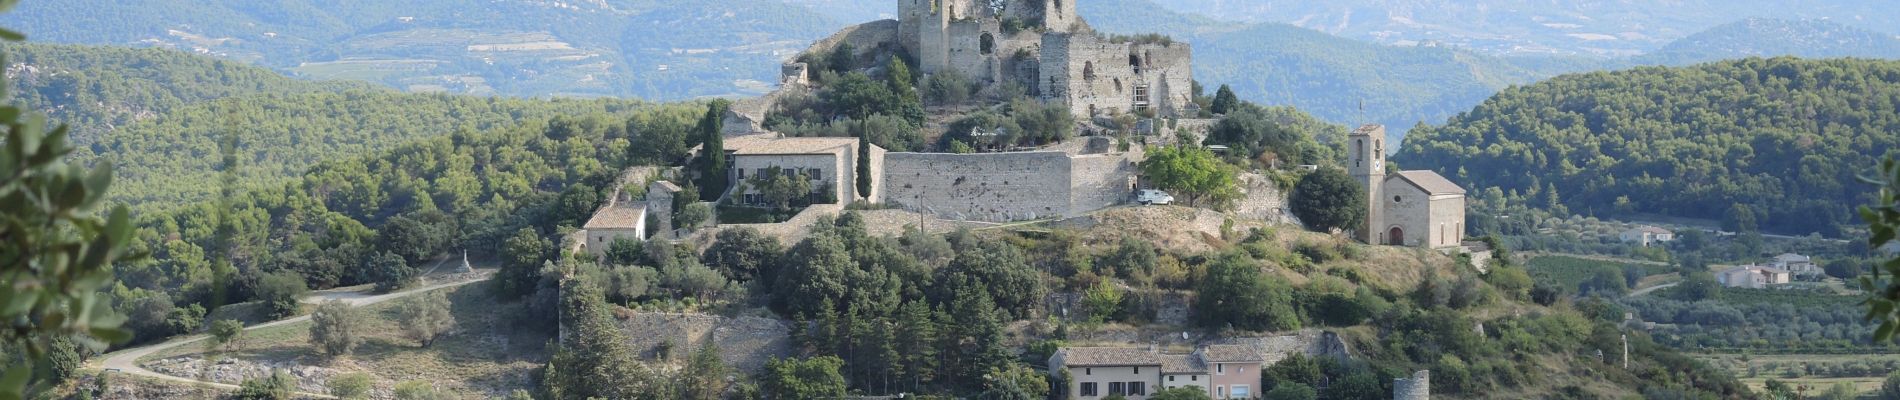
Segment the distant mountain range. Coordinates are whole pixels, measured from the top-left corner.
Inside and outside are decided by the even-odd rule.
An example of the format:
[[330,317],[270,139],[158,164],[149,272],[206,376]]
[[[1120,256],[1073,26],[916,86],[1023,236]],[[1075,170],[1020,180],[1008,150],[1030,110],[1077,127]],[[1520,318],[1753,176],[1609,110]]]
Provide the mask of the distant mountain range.
[[1795,55],[1807,58],[1836,58],[1843,57],[1900,59],[1900,38],[1893,35],[1822,20],[1792,20],[1752,18],[1719,26],[1675,41],[1654,52],[1634,58],[1638,63],[1656,65],[1679,65],[1749,57],[1770,57],[1786,55]]
[[411,91],[570,97],[616,96],[663,100],[764,93],[774,81],[778,60],[787,59],[816,39],[844,25],[807,7],[776,0],[631,0],[570,2],[533,0],[348,1],[154,0],[128,3],[114,0],[25,1],[13,11],[0,16],[0,25],[26,32],[31,40],[46,42],[166,47],[256,63],[310,79],[363,79]]
[[1887,0],[1844,0],[1806,1],[1768,0],[1566,1],[1482,0],[1154,0],[1168,9],[1230,21],[1286,23],[1349,38],[1394,45],[1432,44],[1500,55],[1585,55],[1625,57],[1656,51],[1676,40],[1725,24],[1748,18],[1819,19],[1900,34],[1891,21],[1900,20],[1900,10]]
[[[897,6],[893,0],[629,0],[562,2],[534,0],[433,0],[317,4],[304,1],[152,0],[134,7],[108,0],[29,1],[0,18],[0,25],[25,31],[34,41],[165,47],[254,63],[307,79],[360,79],[410,91],[541,97],[633,97],[663,101],[712,96],[748,96],[770,91],[781,63],[813,41],[849,24],[893,16]],[[1887,10],[1848,0],[1787,11],[1747,0],[1727,8],[1692,0],[1659,5],[1592,2],[1537,7],[1499,0],[1448,3],[1444,0],[1348,0],[1332,2],[1137,0],[1089,0],[1079,8],[1098,30],[1117,33],[1161,32],[1195,44],[1197,78],[1210,88],[1227,83],[1249,100],[1296,107],[1336,123],[1386,122],[1395,138],[1417,123],[1440,123],[1506,87],[1531,83],[1564,73],[1654,65],[1681,65],[1754,55],[1772,56],[1900,58],[1900,46],[1892,35],[1830,21],[1750,19],[1718,26],[1705,14],[1736,15],[1774,11],[1784,16],[1834,16],[1836,21],[1886,15]],[[1485,31],[1501,43],[1534,39],[1532,45],[1556,48],[1548,31],[1525,29],[1526,19],[1553,31],[1595,32],[1587,20],[1627,26],[1637,13],[1652,24],[1632,31],[1647,44],[1605,47],[1606,51],[1496,51],[1500,47],[1444,38],[1406,36],[1398,21],[1410,21],[1424,31],[1470,36]],[[1633,57],[1563,56],[1550,53],[1645,54]],[[1716,26],[1699,34],[1687,30],[1698,26]]]

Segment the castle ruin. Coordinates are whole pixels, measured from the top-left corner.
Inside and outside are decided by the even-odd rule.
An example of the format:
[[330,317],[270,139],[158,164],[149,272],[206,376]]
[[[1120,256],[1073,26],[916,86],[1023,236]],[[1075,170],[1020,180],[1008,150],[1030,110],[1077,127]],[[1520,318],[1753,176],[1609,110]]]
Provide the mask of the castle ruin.
[[1149,111],[1161,117],[1192,115],[1191,46],[1156,36],[1132,38],[1109,37],[1096,32],[1077,13],[1075,0],[899,0],[898,45],[915,56],[924,75],[953,72],[990,85],[1015,82],[1045,100],[1063,103],[1080,118]]

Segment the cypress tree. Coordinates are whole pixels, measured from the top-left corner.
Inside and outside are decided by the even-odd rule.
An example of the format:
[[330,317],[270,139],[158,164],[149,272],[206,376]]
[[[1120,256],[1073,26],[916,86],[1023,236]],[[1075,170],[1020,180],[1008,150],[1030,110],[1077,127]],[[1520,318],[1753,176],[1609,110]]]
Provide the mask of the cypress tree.
[[872,194],[871,160],[871,156],[868,121],[860,122],[861,127],[856,158],[856,188],[857,196],[868,199]]
[[727,191],[729,182],[727,182],[729,173],[723,143],[723,117],[730,105],[729,101],[721,99],[710,102],[706,113],[699,122],[696,128],[703,138],[701,176],[702,200],[714,200]]

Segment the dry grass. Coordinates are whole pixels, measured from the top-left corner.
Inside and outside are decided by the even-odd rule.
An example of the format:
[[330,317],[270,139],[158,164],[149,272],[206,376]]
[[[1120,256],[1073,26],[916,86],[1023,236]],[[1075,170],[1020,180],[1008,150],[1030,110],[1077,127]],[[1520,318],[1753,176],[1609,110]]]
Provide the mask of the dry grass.
[[[351,356],[331,361],[318,354],[309,344],[309,321],[249,331],[219,356],[253,361],[292,362],[335,369],[341,372],[367,372],[376,378],[378,387],[391,387],[397,382],[420,379],[435,382],[439,387],[470,398],[487,398],[526,386],[530,381],[530,373],[545,363],[545,345],[550,337],[533,329],[519,329],[506,305],[496,303],[488,285],[479,283],[450,289],[451,311],[457,319],[454,331],[438,339],[432,347],[422,348],[416,341],[403,336],[395,310],[402,300],[367,306],[366,339]],[[168,350],[148,358],[157,359],[190,355],[201,356],[218,350],[192,345]]]

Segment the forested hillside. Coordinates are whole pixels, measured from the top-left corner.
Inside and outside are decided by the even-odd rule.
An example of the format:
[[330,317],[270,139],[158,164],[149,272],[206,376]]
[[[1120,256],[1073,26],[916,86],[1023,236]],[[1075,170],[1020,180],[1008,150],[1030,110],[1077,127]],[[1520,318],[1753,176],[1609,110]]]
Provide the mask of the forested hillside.
[[1509,89],[1441,126],[1416,128],[1393,160],[1405,167],[1439,170],[1474,189],[1497,188],[1541,205],[1559,205],[1586,215],[1612,216],[1640,213],[1723,220],[1744,229],[1753,224],[1775,233],[1837,235],[1854,222],[1849,205],[1866,203],[1873,189],[1855,178],[1900,143],[1900,111],[1894,99],[1900,96],[1900,62],[1859,60],[1808,60],[1777,58],[1720,62],[1685,68],[1646,67],[1625,71],[1568,75],[1533,85]]
[[10,99],[24,106],[44,112],[54,121],[74,126],[72,138],[76,144],[87,145],[108,131],[167,114],[178,108],[214,99],[263,93],[289,94],[371,87],[361,82],[313,82],[294,79],[262,67],[168,50],[114,47],[10,43],[0,47],[7,63]]
[[[642,103],[629,100],[533,100],[402,93],[379,89],[293,94],[261,94],[235,97],[177,108],[162,116],[114,130],[98,138],[80,160],[109,160],[119,166],[113,197],[140,209],[207,200],[219,192],[220,178],[230,176],[239,185],[273,184],[298,174],[321,161],[378,152],[415,140],[465,131],[480,131],[553,115],[622,111]],[[225,144],[230,144],[231,168],[224,167]]]
[[1672,42],[1658,50],[1633,59],[1639,64],[1660,65],[1685,65],[1704,62],[1751,57],[1795,56],[1809,58],[1857,57],[1862,58],[1900,59],[1900,39],[1892,34],[1878,32],[1826,20],[1793,20],[1762,18],[1752,18],[1715,27]]
[[776,0],[697,1],[679,0],[562,3],[554,2],[451,0],[340,3],[158,0],[133,6],[109,0],[28,1],[0,19],[0,23],[32,33],[35,41],[168,47],[254,63],[312,78],[343,78],[367,80],[407,90],[531,96],[615,96],[682,100],[699,96],[762,93],[775,78],[780,60],[843,25],[803,7]]

